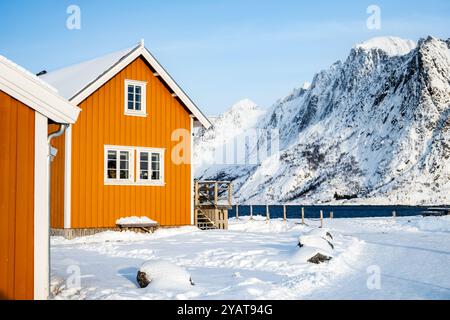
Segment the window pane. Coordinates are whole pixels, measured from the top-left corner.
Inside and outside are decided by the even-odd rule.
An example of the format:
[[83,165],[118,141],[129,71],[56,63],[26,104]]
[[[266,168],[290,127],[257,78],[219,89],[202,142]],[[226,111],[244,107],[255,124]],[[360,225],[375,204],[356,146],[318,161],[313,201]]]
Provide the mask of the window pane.
[[[125,151],[121,151],[120,154],[120,169],[128,169],[129,167],[129,153]],[[121,172],[121,176],[122,178],[122,174]]]
[[140,102],[136,102],[135,105],[135,109],[136,111],[140,111],[141,109],[141,103]]
[[128,85],[128,93],[134,93],[134,86],[132,85]]
[[160,170],[159,163],[160,162],[152,162],[152,170],[160,171],[158,170]]
[[156,153],[153,153],[152,156],[152,171],[159,171],[160,169],[160,154]]
[[149,178],[148,171],[142,170],[141,169],[140,178],[142,180],[148,180]]
[[134,110],[134,106],[133,102],[129,101],[128,104],[128,110]]
[[120,170],[120,179],[128,179],[129,177],[129,171],[127,170]]
[[130,93],[128,93],[128,100],[129,102],[133,102],[134,100],[134,95]]
[[117,156],[117,152],[113,150],[109,150],[108,153],[108,159],[113,159],[115,160]]
[[160,179],[160,175],[159,171],[152,171],[152,180],[158,180]]
[[124,160],[128,161],[129,157],[129,152],[127,151],[121,151],[120,154],[120,160]]
[[141,102],[141,95],[135,95],[135,101],[137,102]]
[[108,151],[107,160],[107,168],[110,169],[116,169],[117,167],[117,152],[115,151],[110,151],[112,150]]
[[135,86],[135,93],[140,95],[141,93],[141,86]]
[[107,174],[108,179],[116,179],[116,170],[114,169],[110,170],[112,169],[108,169]]
[[108,163],[107,168],[110,169],[116,169],[117,167],[117,161],[115,160],[108,160]]
[[140,160],[143,161],[148,161],[148,153],[146,152],[141,152],[140,155]]

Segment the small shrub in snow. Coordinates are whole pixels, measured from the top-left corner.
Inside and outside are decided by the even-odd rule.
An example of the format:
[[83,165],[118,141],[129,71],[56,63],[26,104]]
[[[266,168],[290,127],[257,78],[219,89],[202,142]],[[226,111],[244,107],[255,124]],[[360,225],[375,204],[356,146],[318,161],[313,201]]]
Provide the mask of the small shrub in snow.
[[137,276],[137,281],[140,287],[144,288],[150,285],[155,288],[175,288],[189,286],[194,285],[190,274],[183,268],[169,262],[165,261],[150,261],[143,264],[138,271]]

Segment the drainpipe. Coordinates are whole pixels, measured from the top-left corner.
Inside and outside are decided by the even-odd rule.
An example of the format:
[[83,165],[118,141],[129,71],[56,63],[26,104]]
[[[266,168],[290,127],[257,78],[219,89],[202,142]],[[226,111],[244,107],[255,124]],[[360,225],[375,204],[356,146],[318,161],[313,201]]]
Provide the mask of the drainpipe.
[[51,143],[53,139],[60,136],[64,134],[65,130],[70,126],[67,124],[60,124],[59,130],[52,133],[48,135],[48,140],[47,138],[48,146],[48,155],[47,159],[48,173],[48,216],[49,222],[48,220],[49,225],[48,247],[48,266],[49,270],[48,275],[48,292],[47,296],[50,297],[51,279],[51,255],[50,246],[51,224],[51,164],[56,155],[57,150],[52,147]]

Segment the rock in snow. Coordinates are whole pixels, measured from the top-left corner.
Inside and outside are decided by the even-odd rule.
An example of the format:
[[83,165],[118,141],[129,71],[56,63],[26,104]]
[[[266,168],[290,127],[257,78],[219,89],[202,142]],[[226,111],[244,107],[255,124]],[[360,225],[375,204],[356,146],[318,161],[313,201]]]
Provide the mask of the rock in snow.
[[194,285],[190,275],[186,270],[170,262],[160,260],[158,261],[149,261],[143,264],[139,269],[137,275],[137,281],[140,287],[144,288],[151,284],[152,288],[160,289],[184,287]]
[[332,242],[332,237],[328,230],[322,229],[314,229],[309,232],[299,237],[298,242],[299,251],[295,253],[293,259],[300,262],[308,262],[317,264],[331,260],[333,255],[334,246]]
[[[222,147],[224,138],[224,128],[229,128],[228,135],[248,127],[279,130],[279,151],[260,163],[249,165],[209,165],[202,161],[196,169],[196,176],[201,179],[213,179],[230,180],[234,182],[234,196],[239,203],[349,203],[372,204],[442,204],[450,202],[450,49],[450,40],[442,40],[431,37],[421,40],[416,44],[410,41],[390,37],[377,38],[354,47],[345,62],[338,61],[328,69],[317,74],[310,85],[295,90],[285,98],[278,101],[268,111],[234,107],[223,116],[215,128],[198,133],[196,138],[198,147],[197,157],[202,158],[206,149],[211,153],[215,146]],[[334,194],[351,195],[353,199],[334,199]],[[243,124],[239,119],[248,120]]]

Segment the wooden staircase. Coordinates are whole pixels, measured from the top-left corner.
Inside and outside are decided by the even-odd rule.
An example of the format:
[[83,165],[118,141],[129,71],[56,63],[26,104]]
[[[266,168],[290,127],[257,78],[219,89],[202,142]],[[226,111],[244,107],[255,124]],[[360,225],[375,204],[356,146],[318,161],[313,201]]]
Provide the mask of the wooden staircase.
[[197,209],[197,227],[202,230],[210,230],[219,229],[209,217],[204,213],[203,213],[201,209]]
[[226,181],[195,181],[195,223],[200,230],[228,229],[228,211],[232,206],[232,186],[230,182]]

